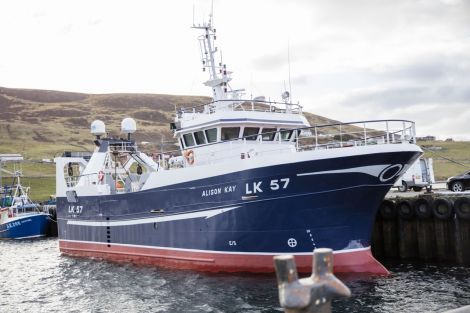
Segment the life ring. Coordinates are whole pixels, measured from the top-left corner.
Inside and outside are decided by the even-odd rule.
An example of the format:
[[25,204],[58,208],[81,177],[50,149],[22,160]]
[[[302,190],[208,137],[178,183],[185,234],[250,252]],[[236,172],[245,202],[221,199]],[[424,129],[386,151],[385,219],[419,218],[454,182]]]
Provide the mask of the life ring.
[[104,177],[104,171],[102,170],[100,170],[98,174],[98,181],[101,182],[103,181]]
[[186,160],[189,165],[193,165],[195,160],[194,155],[194,154],[193,150],[187,150],[184,152],[184,156]]

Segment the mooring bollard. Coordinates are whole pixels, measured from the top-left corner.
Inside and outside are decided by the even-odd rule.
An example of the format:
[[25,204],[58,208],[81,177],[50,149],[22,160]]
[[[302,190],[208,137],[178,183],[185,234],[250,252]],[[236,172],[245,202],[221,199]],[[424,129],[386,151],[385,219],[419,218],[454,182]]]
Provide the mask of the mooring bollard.
[[274,256],[274,262],[276,271],[279,293],[279,300],[286,313],[327,313],[331,312],[331,299],[338,297],[349,297],[351,293],[348,287],[333,275],[333,253],[331,249],[325,248],[319,248],[314,250],[313,255],[313,263],[312,274],[309,278],[298,279],[297,269],[293,255]]

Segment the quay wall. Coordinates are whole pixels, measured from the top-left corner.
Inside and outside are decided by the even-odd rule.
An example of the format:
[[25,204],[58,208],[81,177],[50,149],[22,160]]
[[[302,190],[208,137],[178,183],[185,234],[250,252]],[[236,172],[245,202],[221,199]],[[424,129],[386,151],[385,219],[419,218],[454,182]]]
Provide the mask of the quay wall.
[[425,262],[439,262],[456,264],[464,266],[470,266],[470,193],[426,193],[412,196],[388,195],[383,201],[378,210],[372,236],[372,253],[379,260],[395,259],[410,260],[417,260]]

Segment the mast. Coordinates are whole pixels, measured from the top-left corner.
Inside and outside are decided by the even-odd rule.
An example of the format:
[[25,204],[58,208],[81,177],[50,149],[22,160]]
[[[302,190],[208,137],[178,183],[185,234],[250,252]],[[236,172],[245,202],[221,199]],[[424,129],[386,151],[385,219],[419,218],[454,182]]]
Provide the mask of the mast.
[[226,65],[222,63],[222,59],[217,65],[215,60],[218,49],[215,45],[214,41],[216,40],[216,30],[212,24],[213,15],[212,12],[209,16],[209,21],[201,24],[193,24],[192,28],[196,29],[203,30],[204,34],[198,37],[200,44],[201,53],[202,57],[203,71],[209,71],[209,79],[203,84],[212,88],[213,99],[214,103],[213,106],[217,109],[227,109],[231,103],[231,101],[222,101],[225,100],[238,100],[240,95],[240,90],[231,90],[228,83],[233,79],[230,76],[231,72],[227,72]]

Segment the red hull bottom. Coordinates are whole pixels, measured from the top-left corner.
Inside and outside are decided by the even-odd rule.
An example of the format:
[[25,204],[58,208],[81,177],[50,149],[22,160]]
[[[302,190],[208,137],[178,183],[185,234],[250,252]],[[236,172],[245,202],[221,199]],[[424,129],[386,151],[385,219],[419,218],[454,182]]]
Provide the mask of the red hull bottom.
[[[274,272],[273,255],[265,254],[236,254],[216,252],[207,252],[180,250],[174,250],[159,248],[111,244],[111,245],[96,243],[59,240],[59,249],[64,254],[74,256],[98,258],[112,261],[151,265],[169,268],[186,269],[215,272],[237,272],[270,273]],[[368,273],[376,275],[388,275],[389,271],[373,257],[369,248],[334,252],[334,273]],[[295,255],[296,264],[299,272],[304,273],[312,273],[312,255]]]

